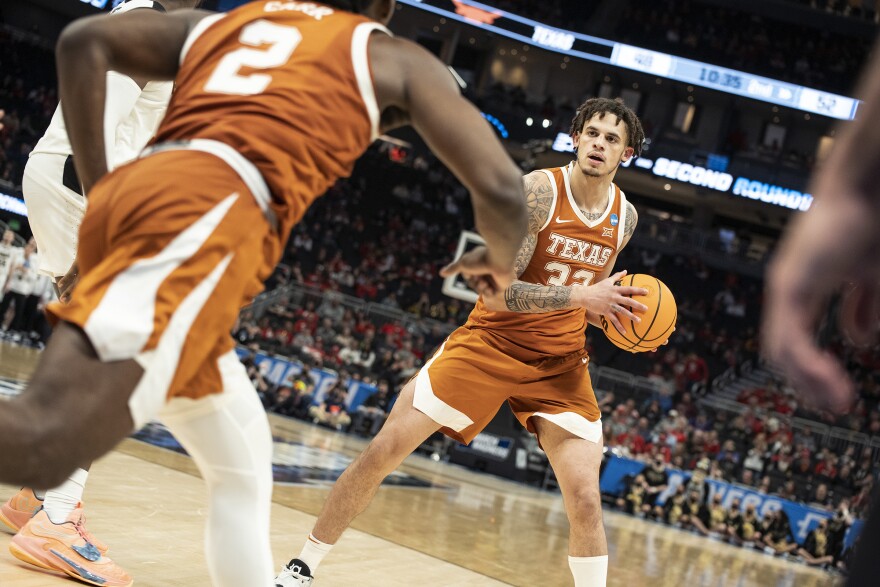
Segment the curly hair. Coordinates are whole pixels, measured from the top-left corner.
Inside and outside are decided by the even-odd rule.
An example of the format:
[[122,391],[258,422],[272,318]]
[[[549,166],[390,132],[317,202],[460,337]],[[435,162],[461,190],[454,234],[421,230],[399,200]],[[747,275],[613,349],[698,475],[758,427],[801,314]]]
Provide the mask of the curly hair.
[[617,117],[616,124],[623,120],[627,130],[627,146],[633,148],[635,156],[640,156],[645,138],[644,132],[640,120],[633,110],[626,106],[622,99],[596,98],[590,98],[579,107],[573,119],[569,135],[573,137],[582,131],[584,124],[596,115],[602,118],[607,114],[611,114]]

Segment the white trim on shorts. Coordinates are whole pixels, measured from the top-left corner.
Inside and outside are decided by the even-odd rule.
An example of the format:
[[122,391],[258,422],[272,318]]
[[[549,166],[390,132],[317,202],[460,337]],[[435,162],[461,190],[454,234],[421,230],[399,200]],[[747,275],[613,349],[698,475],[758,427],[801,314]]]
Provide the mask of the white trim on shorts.
[[445,341],[436,354],[421,368],[415,380],[415,390],[413,400],[413,407],[420,411],[442,426],[459,432],[474,424],[472,420],[465,414],[444,402],[434,394],[428,370],[433,363],[443,352],[446,343]]
[[165,405],[168,391],[177,370],[183,347],[193,323],[209,299],[232,259],[234,253],[229,253],[196,288],[195,287],[177,308],[163,333],[156,348],[150,351],[140,353],[134,358],[144,369],[144,374],[129,399],[128,405],[136,430],[156,417]]
[[541,417],[547,420],[569,432],[585,440],[598,444],[602,437],[603,433],[603,428],[601,418],[594,422],[590,421],[583,416],[573,412],[565,412],[554,414],[539,412],[534,412],[531,417]]
[[[177,236],[158,254],[135,262],[115,277],[98,305],[91,313],[83,328],[102,361],[132,359],[141,352],[154,331],[154,318],[157,294],[161,286],[168,276],[199,251],[225,217],[239,196],[235,193],[227,197]],[[222,272],[215,276],[216,270],[192,291],[176,310],[163,337],[168,334],[179,314],[191,303],[190,299],[199,292],[214,278],[219,279]],[[216,281],[199,304],[191,318],[190,324],[203,306]],[[219,267],[228,265],[228,258]]]

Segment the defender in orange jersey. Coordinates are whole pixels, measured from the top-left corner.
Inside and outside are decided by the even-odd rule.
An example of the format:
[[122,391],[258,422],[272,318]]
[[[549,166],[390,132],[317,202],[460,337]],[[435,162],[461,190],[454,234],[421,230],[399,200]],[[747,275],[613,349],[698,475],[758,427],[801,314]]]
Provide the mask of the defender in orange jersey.
[[[584,350],[586,322],[597,324],[602,315],[623,331],[621,319],[639,320],[630,309],[647,309],[628,295],[647,293],[641,288],[614,286],[626,272],[610,275],[618,254],[631,238],[637,222],[636,211],[613,181],[618,166],[638,153],[644,137],[638,117],[620,101],[591,98],[579,108],[571,129],[578,157],[566,167],[535,171],[525,177],[526,202],[529,210],[529,230],[513,265],[518,279],[503,291],[483,292],[466,324],[452,333],[418,374],[405,386],[384,427],[367,448],[336,482],[302,551],[275,579],[280,587],[310,584],[316,567],[355,516],[366,508],[383,478],[437,429],[462,443],[472,442],[506,400],[523,426],[536,435],[556,472],[570,522],[569,564],[577,587],[605,586],[608,560],[599,489],[599,471],[602,455],[602,425],[588,370],[589,358]],[[445,274],[457,273],[468,261],[463,258],[444,269]]]
[[[45,488],[62,480],[75,466],[104,454],[134,429],[159,416],[197,463],[210,491],[206,555],[213,584],[228,587],[273,585],[268,529],[271,488],[271,438],[266,417],[246,373],[234,354],[230,332],[240,307],[250,302],[280,257],[289,232],[315,198],[352,169],[356,159],[382,131],[410,122],[472,193],[478,227],[489,245],[469,253],[463,264],[485,293],[494,294],[511,284],[513,261],[526,229],[526,213],[518,171],[476,109],[460,96],[458,88],[442,63],[412,42],[393,38],[383,26],[394,12],[394,0],[336,0],[329,2],[255,1],[223,16],[198,11],[88,18],[74,23],[62,35],[58,48],[61,97],[77,169],[89,200],[78,247],[79,278],[66,305],[53,305],[49,312],[58,324],[26,392],[0,409],[0,481]],[[103,126],[107,71],[147,79],[174,79],[176,90],[155,139],[137,160],[107,175]]]

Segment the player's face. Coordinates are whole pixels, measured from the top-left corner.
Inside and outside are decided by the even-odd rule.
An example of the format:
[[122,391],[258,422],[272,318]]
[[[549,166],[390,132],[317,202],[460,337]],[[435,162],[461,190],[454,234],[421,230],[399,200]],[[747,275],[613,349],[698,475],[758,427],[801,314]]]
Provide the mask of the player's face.
[[620,163],[629,160],[633,154],[633,149],[627,146],[627,128],[625,123],[612,114],[607,113],[603,115],[598,113],[585,123],[581,132],[573,137],[577,150],[577,162],[580,169],[585,175],[597,177],[615,173]]

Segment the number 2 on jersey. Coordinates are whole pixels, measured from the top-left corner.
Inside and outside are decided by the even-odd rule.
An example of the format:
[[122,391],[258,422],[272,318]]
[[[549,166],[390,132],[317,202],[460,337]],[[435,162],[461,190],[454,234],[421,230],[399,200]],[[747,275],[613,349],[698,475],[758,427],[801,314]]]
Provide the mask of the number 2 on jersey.
[[272,80],[272,76],[264,73],[252,73],[244,76],[239,73],[243,67],[255,69],[267,69],[281,66],[286,63],[302,40],[301,32],[295,27],[278,25],[265,20],[258,20],[244,27],[238,39],[242,44],[258,47],[268,44],[267,48],[256,49],[244,48],[237,49],[225,55],[218,64],[205,86],[205,91],[237,95],[254,95],[263,92]]
[[545,264],[545,270],[554,275],[548,279],[548,284],[555,286],[582,285],[589,285],[595,275],[594,272],[586,270],[577,270],[572,276],[570,284],[569,281],[569,276],[571,272],[571,266],[567,264],[553,261]]

